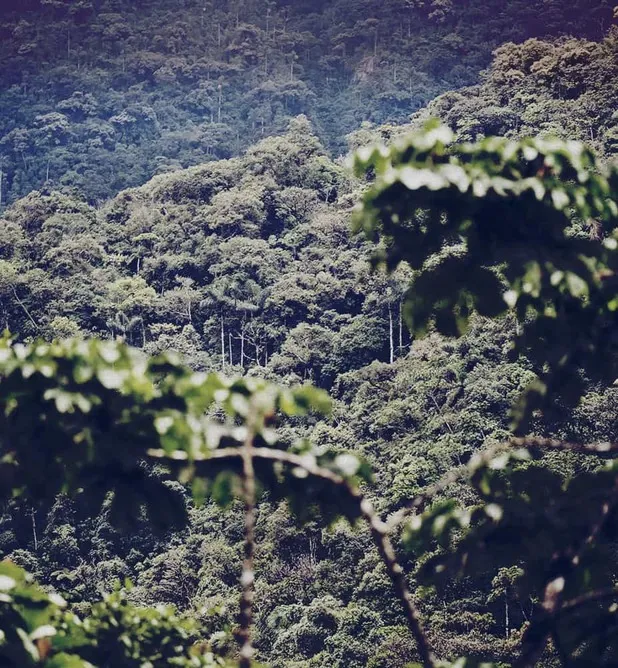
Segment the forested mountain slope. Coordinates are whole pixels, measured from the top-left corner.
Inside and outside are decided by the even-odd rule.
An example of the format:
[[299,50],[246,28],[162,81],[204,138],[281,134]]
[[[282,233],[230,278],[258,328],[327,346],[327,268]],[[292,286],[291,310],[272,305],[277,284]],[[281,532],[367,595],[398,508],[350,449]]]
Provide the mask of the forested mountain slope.
[[478,84],[442,94],[413,114],[410,123],[377,125],[367,123],[347,137],[354,148],[378,140],[389,140],[417,128],[430,118],[438,118],[450,127],[461,140],[470,141],[492,135],[514,138],[530,135],[557,136],[586,142],[601,156],[613,160],[618,152],[618,113],[616,107],[618,92],[618,30],[613,26],[600,41],[569,38],[553,40],[530,39],[520,43],[509,42],[497,48],[490,66],[484,71]]
[[[338,162],[330,159],[306,117],[296,117],[280,136],[265,138],[239,156],[159,175],[144,185],[124,191],[97,209],[76,196],[45,189],[30,194],[6,209],[0,230],[0,314],[2,324],[22,337],[79,335],[120,336],[149,353],[170,349],[180,351],[192,366],[276,378],[287,384],[310,380],[331,391],[336,403],[330,420],[293,420],[287,427],[290,437],[306,434],[315,442],[362,452],[375,466],[380,509],[385,517],[446,471],[466,463],[474,451],[506,434],[509,404],[532,376],[529,362],[505,360],[512,333],[511,323],[489,324],[479,319],[466,337],[454,343],[435,336],[413,344],[401,316],[401,300],[409,275],[403,270],[391,276],[369,273],[370,245],[350,233],[350,212],[363,186]],[[78,505],[60,497],[50,509],[17,502],[3,514],[0,551],[64,594],[76,609],[84,609],[117,581],[129,576],[136,585],[129,595],[138,603],[169,602],[197,617],[212,638],[233,623],[237,605],[236,576],[241,537],[241,516],[211,507],[190,508],[191,524],[185,532],[156,536],[144,523],[126,536],[112,528],[106,513],[91,520]],[[261,658],[273,667],[365,666],[399,668],[413,657],[413,647],[367,534],[338,526],[328,532],[313,524],[299,530],[285,510],[265,500],[259,511],[257,643]],[[429,106],[464,135],[553,129],[568,136],[591,134],[611,159],[616,38],[612,31],[603,41],[526,42],[523,46],[502,46],[481,85],[441,97]],[[443,657],[460,654],[508,661],[515,646],[507,631],[526,621],[526,605],[508,588],[508,572],[501,580],[481,579],[440,596],[426,594],[422,611],[432,619],[432,640]],[[580,409],[535,426],[542,431],[583,441],[589,437],[615,439],[615,396],[591,387]],[[564,51],[595,55],[598,77],[583,74],[591,60],[576,61],[568,71],[582,83],[575,96],[555,92],[566,85],[563,70],[549,65]],[[350,139],[352,145],[406,130],[392,125],[358,130]],[[587,127],[570,126],[582,94],[593,104]],[[539,106],[551,106],[551,129],[522,99],[534,89]],[[500,83],[508,73],[517,79],[514,95],[500,97]],[[512,119],[518,113],[519,122],[496,127],[496,118]],[[577,460],[559,460],[560,469],[579,466]],[[464,487],[450,491],[469,502]],[[539,61],[547,65],[547,74],[539,79]]]
[[[611,4],[600,0],[513,2],[498,0],[337,0],[331,2],[144,0],[129,3],[116,0],[8,0],[0,8],[0,82],[0,325],[22,339],[74,336],[120,337],[149,353],[178,350],[193,368],[267,377],[289,385],[311,380],[334,397],[333,416],[290,419],[283,434],[362,453],[376,468],[376,504],[385,519],[444,472],[466,464],[475,451],[507,434],[509,405],[536,371],[530,361],[506,359],[514,327],[508,319],[494,324],[476,318],[468,335],[454,342],[435,335],[413,342],[402,316],[402,299],[410,274],[402,267],[393,275],[370,272],[371,245],[350,232],[350,215],[364,187],[335,155],[379,138],[391,138],[437,115],[466,140],[492,134],[553,133],[590,142],[610,161],[618,150],[618,36],[611,24]],[[190,524],[183,532],[155,535],[144,521],[124,535],[111,526],[108,508],[93,520],[79,504],[60,496],[51,507],[17,500],[4,509],[0,521],[0,552],[64,595],[76,610],[83,610],[127,576],[136,584],[126,595],[139,604],[171,603],[200,620],[204,637],[223,649],[237,613],[242,520],[238,507],[224,513],[211,504],[196,509],[179,483],[170,484],[189,506]],[[257,646],[260,660],[274,668],[401,668],[414,657],[414,648],[368,534],[339,525],[327,530],[315,523],[299,529],[284,507],[265,498],[258,511]],[[441,594],[417,591],[439,656],[461,655],[508,662],[530,607],[510,585],[516,575],[507,571],[498,578],[482,577]],[[590,385],[581,406],[532,425],[540,432],[586,442],[589,438],[615,440],[616,394]],[[582,466],[577,457],[561,457],[555,467],[563,472]],[[466,503],[474,503],[465,487],[454,486],[449,493]],[[584,220],[579,233],[595,233],[594,223]]]
[[492,50],[504,42],[571,34],[597,40],[610,26],[612,3],[605,0],[510,2],[499,0],[337,0],[333,2],[298,2],[255,0],[41,0],[5,1],[0,8],[0,135],[1,205],[42,187],[72,186],[98,202],[126,187],[140,185],[155,174],[217,158],[231,157],[262,137],[283,130],[290,116],[308,114],[323,142],[337,155],[344,149],[344,136],[365,120],[377,123],[402,122],[442,91],[476,83],[480,72],[489,62]]

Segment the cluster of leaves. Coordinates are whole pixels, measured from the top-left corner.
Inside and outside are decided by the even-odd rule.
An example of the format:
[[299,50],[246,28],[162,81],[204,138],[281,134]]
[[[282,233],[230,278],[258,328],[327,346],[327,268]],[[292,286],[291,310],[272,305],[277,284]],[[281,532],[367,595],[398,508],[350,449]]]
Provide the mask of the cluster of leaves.
[[[368,478],[369,470],[356,455],[313,449],[306,443],[285,452],[273,448],[279,439],[273,427],[278,413],[294,417],[312,410],[325,411],[330,405],[326,394],[308,386],[284,390],[257,378],[226,380],[216,374],[199,374],[181,365],[172,354],[149,358],[119,342],[71,340],[50,343],[14,344],[7,338],[2,341],[0,394],[3,406],[3,478],[5,499],[24,493],[39,501],[61,492],[80,495],[80,502],[96,509],[111,491],[110,521],[124,525],[135,523],[144,508],[155,527],[166,528],[186,521],[186,505],[177,490],[143,466],[146,459],[180,465],[179,479],[193,482],[194,499],[201,502],[207,494],[223,505],[229,505],[234,494],[243,496],[247,478],[241,451],[252,448],[256,478],[274,499],[285,498],[304,520],[319,511],[321,517],[331,520],[344,516],[353,521],[361,515],[361,508],[349,485]],[[171,637],[160,635],[177,627],[174,617],[162,626],[160,615],[170,616],[172,611],[142,612],[127,608],[119,592],[93,608],[86,622],[67,617],[58,636],[61,649],[80,648],[80,654],[115,666],[122,656],[141,662],[166,660],[171,666],[188,638],[181,624]],[[24,641],[39,639],[39,626],[17,635]],[[33,464],[40,454],[46,462]],[[156,626],[154,639],[147,629]],[[197,657],[191,665],[202,665]],[[6,621],[11,633],[13,621]]]
[[[52,343],[14,344],[6,338],[0,342],[2,426],[2,476],[4,499],[26,491],[36,499],[52,499],[59,493],[82,493],[84,501],[99,509],[109,491],[114,492],[109,514],[120,522],[135,522],[145,507],[153,526],[163,529],[186,522],[188,512],[182,496],[162,477],[153,476],[143,462],[150,456],[173,459],[184,467],[198,468],[199,482],[194,482],[194,498],[202,500],[208,491],[222,504],[229,504],[233,485],[229,474],[236,456],[233,449],[250,439],[257,446],[274,446],[279,438],[272,426],[277,415],[297,416],[311,410],[326,411],[330,405],[326,394],[307,385],[285,390],[257,378],[228,380],[215,373],[199,374],[182,365],[176,355],[169,353],[150,358],[120,342],[71,339]],[[293,467],[291,480],[268,463],[258,469],[258,478],[277,495],[292,498],[292,507],[306,514],[315,500],[331,507],[335,517],[344,512],[343,499],[309,479],[304,490],[302,471]],[[310,444],[300,444],[293,450],[309,465],[326,467],[334,473],[367,479],[368,471],[355,456],[312,450]],[[182,479],[189,480],[196,473],[192,470],[183,472]],[[213,481],[212,488],[202,482],[206,476]]]
[[139,667],[162,664],[187,668],[213,668],[226,665],[225,661],[197,644],[198,628],[195,622],[178,617],[172,608],[160,606],[154,610],[132,606],[117,592],[105,596],[104,600],[94,606],[88,616],[83,620],[74,614],[65,610],[67,604],[59,595],[44,592],[24,570],[5,560],[0,565],[0,626],[1,630],[0,659],[5,666],[44,666],[48,668]]
[[[451,130],[431,123],[427,129],[389,147],[375,146],[358,151],[355,162],[359,174],[371,169],[376,178],[366,193],[357,224],[372,239],[382,235],[386,241],[377,259],[392,268],[405,259],[416,273],[406,299],[405,311],[411,328],[422,336],[432,322],[438,332],[450,336],[462,334],[473,311],[492,318],[512,309],[523,324],[515,345],[515,353],[525,352],[542,374],[542,381],[528,392],[528,403],[516,418],[524,430],[531,412],[548,395],[576,403],[584,391],[582,368],[595,380],[610,384],[618,375],[614,348],[617,241],[614,234],[618,221],[618,207],[613,196],[618,189],[618,169],[603,169],[596,161],[594,154],[581,144],[553,139],[525,139],[519,142],[491,137],[474,144],[454,144]],[[573,226],[573,219],[595,221],[601,231],[595,237],[579,233]]]

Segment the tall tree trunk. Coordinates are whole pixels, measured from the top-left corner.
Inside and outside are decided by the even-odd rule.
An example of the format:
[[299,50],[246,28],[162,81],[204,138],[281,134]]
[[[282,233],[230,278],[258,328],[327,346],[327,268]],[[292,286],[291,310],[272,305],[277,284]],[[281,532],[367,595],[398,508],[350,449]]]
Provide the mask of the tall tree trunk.
[[243,316],[243,320],[241,325],[240,340],[241,347],[240,348],[240,364],[243,369],[244,367],[245,355],[244,351],[245,341],[245,316]]
[[403,302],[403,298],[401,298],[399,304],[399,354],[402,355],[403,353],[403,319],[402,314]]
[[389,337],[390,363],[392,364],[394,361],[394,334],[393,323],[392,304],[390,301],[388,305],[389,321]]
[[221,316],[221,350],[222,370],[226,369],[225,368],[226,361],[225,346],[225,337],[224,322],[223,313]]
[[38,540],[36,527],[35,512],[34,508],[32,508],[31,511],[32,530],[33,534],[34,551],[37,552],[38,550]]
[[505,635],[508,640],[510,633],[509,607],[508,606],[508,592],[506,588],[505,589]]
[[229,362],[230,366],[233,366],[233,354],[232,339],[232,335],[230,331],[228,334],[228,340],[229,358]]

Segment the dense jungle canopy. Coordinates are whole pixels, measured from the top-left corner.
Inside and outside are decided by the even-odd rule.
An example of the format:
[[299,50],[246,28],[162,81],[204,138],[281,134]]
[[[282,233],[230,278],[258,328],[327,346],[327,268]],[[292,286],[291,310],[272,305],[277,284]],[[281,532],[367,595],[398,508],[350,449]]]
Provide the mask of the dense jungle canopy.
[[[11,333],[0,344],[0,572],[0,666],[213,666],[238,661],[240,590],[246,587],[246,477],[233,457],[202,480],[200,459],[177,475],[176,464],[194,459],[204,413],[228,428],[216,445],[246,447],[234,429],[251,426],[250,444],[316,458],[306,471],[299,459],[289,475],[263,461],[256,467],[254,644],[257,664],[275,668],[401,668],[429,664],[388,579],[392,575],[371,530],[340,520],[364,516],[349,500],[362,490],[387,526],[435,657],[459,665],[616,666],[618,551],[614,462],[616,434],[615,300],[618,127],[618,33],[612,1],[386,0],[73,0],[5,0],[0,7],[0,327]],[[493,464],[477,455],[511,438],[515,432],[544,440]],[[576,601],[577,623],[563,619],[552,588],[562,577],[567,607]],[[318,464],[337,480],[334,488],[322,487],[310,476]],[[607,444],[594,455],[564,444]],[[407,512],[418,523],[396,524]]]

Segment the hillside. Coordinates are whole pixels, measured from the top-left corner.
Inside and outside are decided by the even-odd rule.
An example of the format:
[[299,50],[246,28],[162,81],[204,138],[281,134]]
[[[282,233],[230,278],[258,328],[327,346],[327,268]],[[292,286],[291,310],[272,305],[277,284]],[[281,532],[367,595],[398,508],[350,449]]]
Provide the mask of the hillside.
[[26,2],[3,2],[0,11],[0,57],[4,65],[0,74],[0,207],[36,189],[72,187],[99,202],[128,187],[141,185],[155,174],[235,155],[263,137],[284,130],[291,116],[307,114],[321,139],[333,156],[345,152],[345,136],[365,121],[402,123],[441,92],[477,83],[481,71],[489,64],[492,50],[504,42],[567,35],[599,39],[611,24],[611,4],[605,0],[579,0],[566,4],[553,0],[536,3],[489,0],[413,0],[309,2],[266,1],[144,0],[128,3],[111,0],[30,0]]
[[[363,187],[339,162],[331,160],[307,118],[299,115],[280,136],[263,139],[238,156],[159,175],[143,185],[122,192],[98,208],[67,192],[35,191],[6,209],[0,230],[1,324],[23,337],[89,335],[105,338],[120,336],[149,353],[176,349],[195,369],[224,371],[276,379],[288,385],[309,380],[330,391],[336,403],[330,420],[294,420],[286,427],[288,440],[305,433],[316,443],[364,453],[378,472],[375,495],[385,516],[451,469],[465,464],[476,450],[508,433],[508,408],[535,370],[527,360],[505,361],[514,326],[508,321],[491,325],[479,318],[468,335],[455,343],[436,336],[413,343],[401,313],[402,297],[410,274],[403,269],[390,276],[368,270],[372,246],[349,232],[351,211]],[[171,603],[199,619],[206,634],[214,637],[234,620],[236,560],[240,550],[240,515],[211,506],[190,509],[190,526],[185,532],[155,536],[144,522],[127,537],[111,527],[107,512],[92,520],[74,503],[61,496],[52,507],[16,502],[3,514],[0,537],[1,552],[62,593],[77,610],[86,610],[115,580],[130,577],[136,584],[129,596],[141,604]],[[265,500],[259,511],[258,530],[261,608],[257,612],[257,648],[272,668],[338,666],[403,667],[415,654],[399,613],[393,611],[388,586],[366,534],[337,526],[329,531],[314,523],[298,528],[283,507]],[[415,122],[437,112],[466,138],[497,131],[511,133],[552,130],[577,137],[590,133],[607,158],[613,153],[616,38],[613,31],[601,42],[566,40],[501,47],[481,84],[442,96],[418,113]],[[422,611],[434,620],[432,639],[443,655],[469,654],[508,662],[515,646],[505,639],[505,624],[523,624],[526,610],[513,600],[507,622],[497,583],[481,578],[462,590],[424,598]],[[615,396],[592,386],[581,407],[535,425],[540,431],[578,440],[594,432],[597,438],[615,439]],[[350,137],[352,145],[405,131],[406,126],[363,127]],[[569,68],[573,80],[583,82],[573,95],[565,95],[564,71],[550,64],[573,52],[584,55]],[[573,121],[584,96],[595,107],[585,128]],[[551,127],[525,101],[534,89],[538,106],[551,106]],[[508,99],[499,92],[507,74],[518,81]],[[450,492],[468,502],[464,487]],[[575,459],[559,463],[560,468],[577,466]],[[599,76],[587,76],[593,62]]]
[[[179,353],[192,370],[271,381],[287,388],[313,383],[332,397],[332,414],[288,416],[280,427],[282,449],[304,437],[314,447],[361,455],[376,473],[366,492],[386,522],[447,472],[462,471],[477,453],[508,437],[513,403],[543,365],[509,352],[521,325],[512,315],[493,320],[474,315],[468,333],[454,340],[431,332],[424,340],[411,335],[404,302],[413,271],[404,263],[391,273],[371,270],[377,246],[351,230],[352,214],[375,175],[354,177],[344,155],[377,140],[390,142],[437,117],[465,141],[491,136],[553,135],[590,144],[607,165],[618,155],[618,35],[609,1],[376,0],[4,0],[0,10],[0,222],[0,328],[10,331],[18,343],[74,337],[126,342],[144,354]],[[200,506],[164,466],[140,463],[144,479],[162,481],[188,516],[188,525],[176,531],[150,525],[144,511],[128,531],[117,528],[109,494],[93,517],[83,495],[45,500],[14,494],[0,510],[0,556],[28,570],[46,589],[62,594],[72,611],[85,614],[109,591],[140,606],[170,605],[196,622],[200,641],[220,655],[233,654],[243,540],[243,510],[239,500],[224,510],[210,500]],[[301,527],[278,497],[261,493],[257,510],[255,642],[260,663],[271,668],[407,668],[419,655],[368,530],[340,522],[326,527],[319,514]],[[518,567],[496,571],[488,567],[439,591],[418,585],[422,565],[395,530],[392,537],[438,656],[508,666],[513,662],[538,600],[517,588]],[[582,402],[575,408],[557,401],[553,412],[534,411],[530,432],[577,442],[618,442],[616,390],[581,374]],[[542,464],[559,480],[594,470],[589,460],[571,452],[548,454]],[[437,492],[437,501],[475,508],[480,496],[461,480]],[[568,231],[584,244],[605,234],[597,220],[582,216]],[[545,668],[561,667],[560,648],[549,645],[536,664]],[[607,562],[614,575],[616,537],[610,534]],[[218,499],[230,490],[213,487],[207,492]],[[426,560],[445,552],[436,542]],[[100,668],[119,668],[107,657]]]

